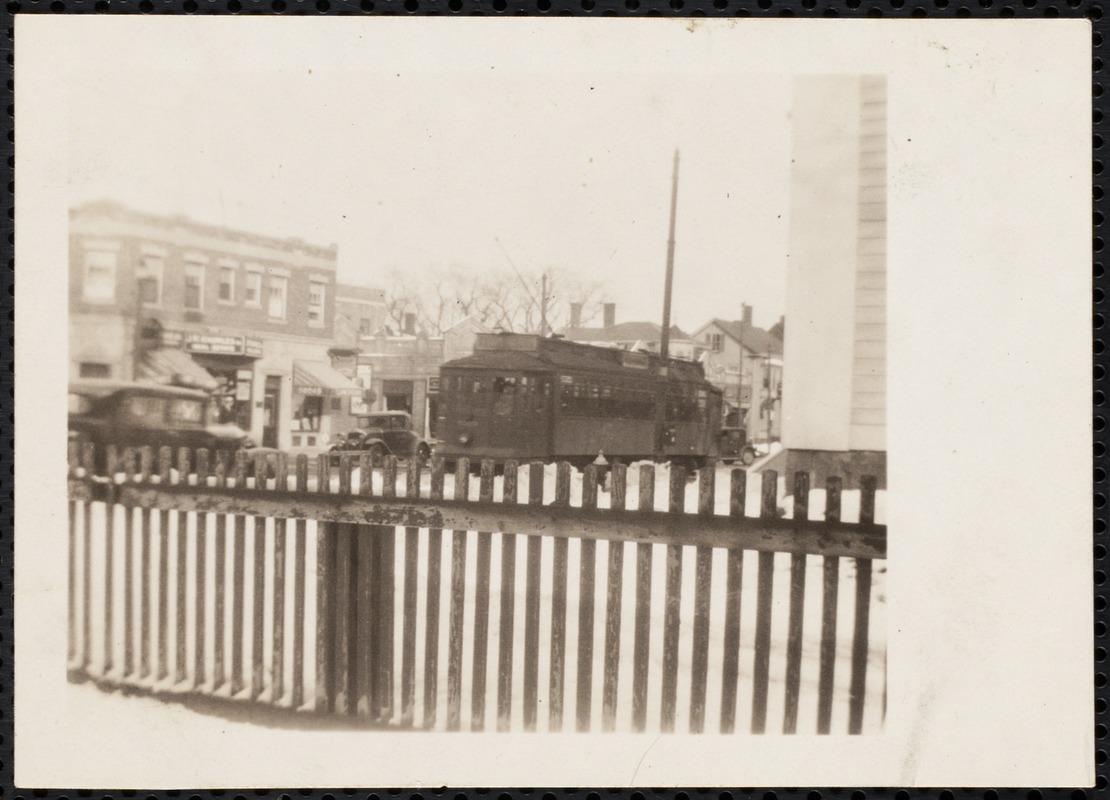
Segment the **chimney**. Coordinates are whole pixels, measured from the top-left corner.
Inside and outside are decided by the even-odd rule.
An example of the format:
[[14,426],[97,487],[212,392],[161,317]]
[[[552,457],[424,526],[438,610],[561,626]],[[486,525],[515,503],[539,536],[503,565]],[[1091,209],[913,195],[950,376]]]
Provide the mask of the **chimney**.
[[616,307],[615,303],[605,303],[603,306],[603,326],[606,328],[612,328],[615,324],[615,313]]
[[752,324],[752,307],[747,304],[742,304],[741,308],[742,310],[742,325],[749,328]]
[[583,304],[579,302],[575,302],[570,304],[570,327],[577,328],[581,326],[581,315]]
[[415,335],[416,321],[416,313],[404,313],[404,324],[403,333],[410,335]]

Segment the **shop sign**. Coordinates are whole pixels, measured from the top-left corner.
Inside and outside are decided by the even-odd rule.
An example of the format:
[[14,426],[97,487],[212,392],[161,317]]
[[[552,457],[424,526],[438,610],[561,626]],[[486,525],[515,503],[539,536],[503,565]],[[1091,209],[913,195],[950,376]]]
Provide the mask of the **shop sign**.
[[649,360],[647,355],[643,353],[631,352],[622,352],[622,365],[628,367],[638,369],[647,369],[649,365]]
[[161,346],[166,347],[180,348],[190,352],[223,355],[243,355],[258,357],[263,355],[263,341],[251,337],[233,336],[187,332],[164,329],[161,333]]
[[251,382],[253,379],[253,371],[249,369],[240,369],[236,371],[237,380],[242,381]]
[[437,376],[427,378],[427,393],[432,394],[439,393],[440,389],[440,378]]
[[357,370],[357,360],[355,356],[351,355],[339,355],[337,356],[332,356],[332,367],[349,378],[354,378]]
[[356,368],[355,381],[358,384],[364,389],[369,389],[372,384],[372,365],[368,364],[358,364]]
[[241,382],[237,384],[236,391],[236,401],[249,401],[251,397],[251,384],[248,382]]

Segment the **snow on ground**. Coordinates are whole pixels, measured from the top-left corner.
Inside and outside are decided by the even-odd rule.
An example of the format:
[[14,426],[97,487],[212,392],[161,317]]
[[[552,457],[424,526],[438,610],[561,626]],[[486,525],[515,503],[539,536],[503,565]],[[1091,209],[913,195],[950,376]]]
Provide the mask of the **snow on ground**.
[[[624,547],[617,730],[631,731],[632,650],[637,545],[597,542],[594,597],[591,730],[600,730],[609,547]],[[823,558],[808,555],[806,565],[799,732],[815,732],[822,595]],[[785,663],[791,558],[786,554],[775,554],[767,732],[781,731],[785,686]],[[864,731],[875,731],[882,727],[886,637],[885,562],[874,562]],[[855,562],[840,558],[833,731],[846,731],[855,593]],[[710,586],[710,638],[705,730],[716,731],[719,727],[723,657],[726,551],[713,550]],[[758,554],[745,551],[740,601],[741,641],[737,731],[747,731],[751,714]],[[659,730],[660,720],[666,546],[653,545],[647,730]],[[683,547],[676,731],[687,731],[690,705],[695,548]],[[576,712],[581,540],[569,542],[564,694],[564,730],[573,729]],[[515,567],[513,689],[513,730],[523,728],[526,536],[517,535]],[[493,534],[485,701],[487,730],[495,724],[500,618],[502,535]],[[538,730],[548,730],[553,538],[542,537],[542,556]],[[91,596],[102,600],[92,608],[92,674],[100,675],[104,667],[104,516],[102,507],[93,506]],[[452,533],[446,530],[441,537],[437,721],[441,729],[446,717]],[[462,713],[462,730],[471,728],[474,604],[478,535],[467,534]],[[306,525],[304,699],[311,705],[315,686],[316,525]],[[123,511],[118,508],[113,553],[114,591],[111,677],[122,681],[124,540]],[[196,596],[196,518],[190,513],[181,527],[186,537],[185,588],[187,677],[193,673]],[[429,532],[417,531],[419,557],[416,664],[417,685],[415,719],[422,720],[427,571]],[[271,696],[273,602],[274,520],[265,523],[264,652],[266,699]],[[205,675],[210,676],[214,665],[215,519],[209,517],[205,565]],[[292,675],[294,524],[288,522],[286,538],[284,687],[282,703],[288,705]],[[254,519],[246,520],[242,681],[249,687],[251,667]],[[396,535],[394,708],[400,712],[404,554],[405,530]],[[176,657],[176,593],[178,518],[170,513],[166,540],[171,585],[166,593],[170,674]],[[229,521],[225,546],[224,669],[231,667],[233,588],[233,527]],[[730,470],[715,471],[715,512],[727,514]],[[761,475],[747,474],[747,516],[758,515]],[[665,467],[656,469],[655,508],[667,508],[669,473]],[[157,661],[158,591],[151,592],[151,659]],[[858,518],[859,492],[843,492],[842,515],[847,522]],[[160,555],[159,513],[153,513],[150,562],[156,571]],[[639,491],[639,468],[628,468],[627,506],[634,509]],[[544,503],[554,501],[556,467],[544,467]],[[810,519],[823,519],[824,491],[811,491]],[[581,503],[582,475],[571,471],[571,503]],[[141,653],[138,638],[139,585],[136,577],[134,609],[136,663]],[[690,481],[685,490],[687,512],[696,509],[698,484]],[[527,502],[529,469],[522,469],[518,482],[519,500]],[[885,492],[878,493],[877,522],[884,522]],[[477,498],[479,478],[469,480],[469,497]],[[503,478],[495,478],[495,500],[502,500]],[[447,475],[445,496],[454,496],[454,476]],[[599,492],[599,507],[610,506],[610,492]],[[381,471],[374,470],[374,491],[381,492]],[[427,497],[431,481],[425,473],[420,494]],[[138,574],[138,539],[135,533],[133,559]],[[787,497],[780,504],[789,516],[792,504]],[[404,496],[404,476],[398,477],[398,494]],[[172,682],[164,681],[160,688],[172,690]],[[78,556],[83,558],[83,547],[78,536]],[[206,677],[203,690],[213,691]],[[229,694],[226,686],[215,694]]]

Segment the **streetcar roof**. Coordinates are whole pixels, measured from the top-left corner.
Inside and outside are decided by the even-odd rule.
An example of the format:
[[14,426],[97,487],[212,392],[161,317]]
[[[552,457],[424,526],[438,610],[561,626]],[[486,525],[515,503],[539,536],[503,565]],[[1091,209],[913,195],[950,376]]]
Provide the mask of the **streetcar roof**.
[[[536,341],[534,347],[527,349],[521,348],[523,335],[514,336],[511,341],[506,339],[504,348],[498,348],[499,338],[492,335],[485,339],[473,355],[451,361],[441,365],[445,369],[551,372],[558,370],[573,371],[585,370],[607,372],[627,376],[653,377],[655,367],[660,360],[657,355],[581,344],[562,340],[533,337]],[[669,358],[671,375],[677,379],[707,383],[702,366],[696,363]]]

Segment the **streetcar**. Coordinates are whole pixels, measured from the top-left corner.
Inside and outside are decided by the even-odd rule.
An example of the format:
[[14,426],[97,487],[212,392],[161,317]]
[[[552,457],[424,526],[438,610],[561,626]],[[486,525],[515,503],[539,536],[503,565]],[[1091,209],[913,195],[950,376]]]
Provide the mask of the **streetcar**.
[[655,354],[588,345],[528,334],[495,333],[477,335],[473,354],[441,365],[437,452],[450,463],[462,457],[470,458],[472,466],[488,458],[500,467],[507,460],[552,462],[565,461],[581,469],[603,455],[608,464],[617,458],[626,463],[654,458],[657,397],[665,397],[663,458],[688,469],[701,468],[717,457],[722,420],[722,392],[706,380],[701,364],[671,359],[665,377],[659,375],[661,359]]

